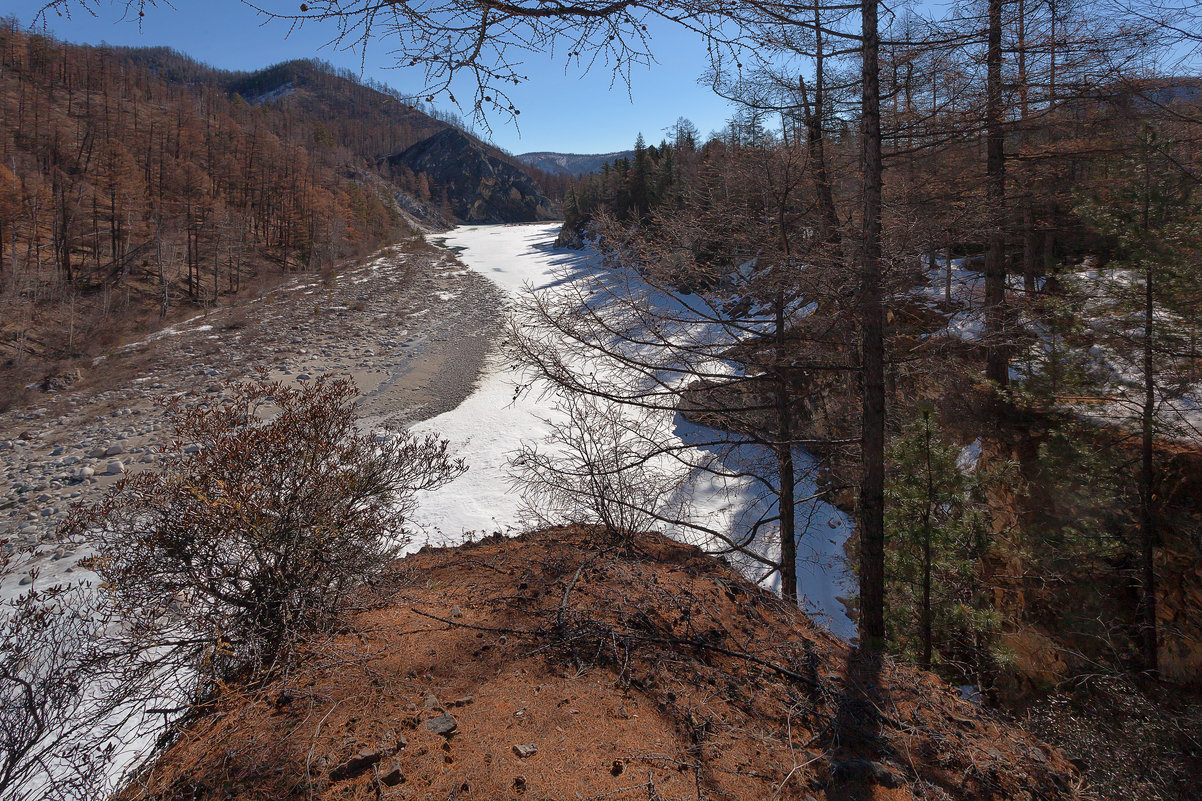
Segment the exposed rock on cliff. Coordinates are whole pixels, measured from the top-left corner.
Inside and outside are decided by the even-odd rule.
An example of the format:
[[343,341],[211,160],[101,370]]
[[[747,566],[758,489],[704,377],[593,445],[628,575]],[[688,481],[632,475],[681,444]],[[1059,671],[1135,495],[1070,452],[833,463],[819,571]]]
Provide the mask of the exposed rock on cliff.
[[233,691],[187,729],[126,797],[166,799],[485,799],[646,798],[801,799],[1074,799],[1075,772],[1062,755],[968,702],[933,675],[865,656],[818,628],[801,611],[747,582],[714,557],[656,535],[645,535],[629,548],[606,541],[593,530],[561,529],[416,554],[397,563],[401,585],[358,616],[354,631],[316,651],[288,681],[244,697]]
[[405,167],[417,174],[424,173],[431,187],[438,187],[445,190],[448,203],[457,218],[467,223],[496,223],[529,222],[556,219],[555,209],[533,180],[520,169],[458,129],[446,129],[386,159],[393,168]]

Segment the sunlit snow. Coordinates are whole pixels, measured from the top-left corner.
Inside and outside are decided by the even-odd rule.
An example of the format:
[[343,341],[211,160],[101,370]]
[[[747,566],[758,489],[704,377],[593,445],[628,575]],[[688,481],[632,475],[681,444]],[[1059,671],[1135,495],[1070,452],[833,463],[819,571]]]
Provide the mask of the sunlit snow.
[[[508,458],[526,442],[543,440],[557,416],[552,400],[535,392],[517,393],[522,378],[496,356],[488,363],[474,393],[456,409],[412,427],[417,432],[436,432],[448,439],[469,462],[469,471],[456,481],[421,498],[415,518],[425,531],[409,548],[426,544],[447,545],[494,532],[512,533],[522,528],[520,491],[513,486]],[[514,298],[528,288],[536,292],[595,268],[587,252],[553,248],[558,224],[459,227],[446,236],[445,245],[456,249],[467,266],[488,278]],[[799,591],[804,597],[807,610],[836,634],[849,639],[856,630],[840,598],[850,593],[843,546],[853,527],[849,517],[832,505],[816,499],[800,503],[797,510]],[[710,527],[735,533],[765,512],[764,501],[747,480],[723,480],[708,476],[690,491],[690,514]],[[683,444],[713,440],[704,429],[677,415],[666,428]],[[726,450],[719,457],[731,467],[765,458],[762,446],[748,445]],[[688,528],[670,527],[665,534],[705,547],[717,547]],[[771,560],[779,553],[772,532],[752,549]],[[732,560],[753,580],[759,580],[764,569],[752,559]],[[815,459],[798,450],[798,475],[804,475]],[[816,486],[801,484],[797,497],[804,499],[817,492]],[[762,583],[778,589],[778,575]]]

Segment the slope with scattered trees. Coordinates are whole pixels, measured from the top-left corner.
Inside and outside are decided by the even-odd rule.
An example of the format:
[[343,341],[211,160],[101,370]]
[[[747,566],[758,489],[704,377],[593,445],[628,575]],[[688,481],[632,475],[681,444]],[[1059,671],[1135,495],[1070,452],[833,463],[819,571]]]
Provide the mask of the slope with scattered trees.
[[[0,368],[14,379],[5,383],[3,403],[15,402],[28,381],[67,371],[74,359],[105,353],[133,331],[143,331],[295,271],[327,269],[425,227],[441,228],[456,221],[445,189],[433,177],[406,169],[381,169],[377,160],[460,123],[402,98],[397,93],[316,61],[292,61],[250,74],[215,70],[165,48],[135,49],[70,45],[21,29],[13,19],[0,25],[0,309]],[[533,188],[534,182],[504,153],[494,154]],[[459,195],[480,190],[474,185],[460,187]]]

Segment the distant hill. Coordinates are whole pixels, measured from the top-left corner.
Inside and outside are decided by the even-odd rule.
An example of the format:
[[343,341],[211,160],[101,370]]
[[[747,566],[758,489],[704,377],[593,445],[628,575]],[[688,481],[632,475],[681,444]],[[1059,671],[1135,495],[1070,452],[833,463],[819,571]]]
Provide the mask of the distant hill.
[[448,128],[396,154],[389,156],[386,161],[394,169],[403,168],[428,180],[431,186],[438,186],[445,195],[445,202],[458,219],[475,223],[500,222],[529,222],[557,218],[550,201],[530,177],[495,148],[488,147],[460,130]]
[[515,157],[520,161],[548,173],[555,174],[578,176],[599,171],[604,164],[618,159],[633,157],[633,150],[601,154],[577,154],[546,152],[533,152],[521,154]]
[[[566,177],[544,175],[456,127],[457,119],[406,99],[396,91],[315,59],[290,61],[250,73],[210,67],[172,49],[74,45],[22,30],[13,19],[0,20],[0,283],[4,296],[21,300],[0,315],[0,410],[18,388],[41,376],[42,365],[92,357],[135,331],[141,332],[300,270],[324,270],[422,230],[442,230],[462,219],[514,222],[552,217],[547,191],[560,198]],[[440,150],[446,161],[427,160],[420,171],[388,165],[385,157],[452,130],[459,147]],[[16,291],[15,276],[37,291]]]
[[[292,60],[252,72],[229,72],[210,68],[168,48],[139,48],[119,51],[125,60],[181,83],[214,83],[249,104],[269,112],[299,113],[313,128],[313,143],[342,149],[354,155],[359,176],[376,168],[399,192],[395,199],[400,207],[424,226],[439,227],[459,220],[480,222],[480,209],[489,208],[489,222],[516,222],[548,218],[550,206],[539,180],[549,177],[458,127],[456,119],[407,99],[389,87],[361,79],[352,72],[315,59]],[[522,204],[498,204],[496,199],[471,194],[477,191],[492,192],[479,183],[479,163],[459,157],[474,151],[487,154],[495,172],[524,175],[522,197],[535,198],[531,209],[546,201],[548,206],[536,216]],[[462,148],[440,148],[419,169],[398,169],[397,154],[447,131],[457,132],[449,141],[462,141]],[[459,174],[461,165],[472,174]]]
[[[538,171],[457,126],[454,120],[409,102],[387,87],[358,81],[353,74],[316,60],[289,61],[254,73],[234,77],[227,87],[253,106],[274,105],[297,108],[320,123],[334,142],[381,171],[381,175],[421,204],[440,213],[448,221],[511,223],[555,218],[553,207],[539,181]],[[517,197],[500,198],[516,189]],[[412,211],[406,198],[400,206]]]
[[382,155],[402,149],[452,126],[419,104],[407,102],[387,87],[360,82],[354,74],[315,60],[301,60],[282,63],[250,74],[232,75],[226,84],[227,90],[238,95],[253,106],[276,105],[299,110],[320,126],[318,132],[368,163],[374,163]]

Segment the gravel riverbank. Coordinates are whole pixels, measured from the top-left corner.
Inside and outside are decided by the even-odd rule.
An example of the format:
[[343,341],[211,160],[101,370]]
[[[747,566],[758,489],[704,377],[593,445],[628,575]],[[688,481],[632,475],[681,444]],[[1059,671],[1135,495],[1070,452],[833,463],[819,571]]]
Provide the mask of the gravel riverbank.
[[21,566],[0,583],[0,595],[8,595],[31,582],[31,570],[38,568],[38,583],[55,581],[73,571],[80,552],[57,539],[56,528],[73,504],[93,502],[124,474],[155,467],[170,430],[157,399],[175,395],[199,397],[221,391],[221,384],[265,369],[273,379],[297,380],[329,373],[352,375],[361,390],[360,417],[364,427],[403,426],[452,410],[471,393],[500,328],[504,298],[494,283],[468,270],[446,249],[425,244],[393,247],[326,280],[311,274],[300,276],[255,301],[201,315],[131,343],[93,364],[75,385],[40,395],[32,404],[0,415],[0,544]]

